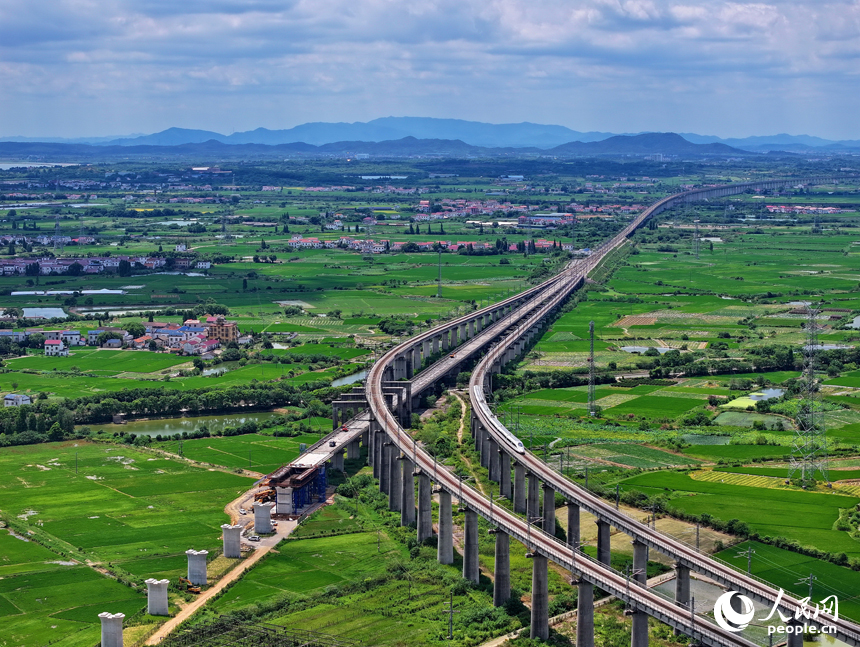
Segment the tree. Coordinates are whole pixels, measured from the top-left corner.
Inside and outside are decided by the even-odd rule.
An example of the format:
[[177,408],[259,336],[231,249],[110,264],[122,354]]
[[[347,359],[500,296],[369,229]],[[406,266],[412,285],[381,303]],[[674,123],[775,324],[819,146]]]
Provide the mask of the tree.
[[10,242],[8,248],[8,254],[11,255],[15,255],[16,252],[14,242]]
[[45,336],[40,333],[36,333],[29,336],[27,340],[27,345],[32,349],[40,349],[44,347],[45,340]]
[[64,430],[57,421],[51,427],[48,432],[48,436],[50,441],[62,441],[64,437]]
[[67,268],[66,274],[70,276],[81,276],[84,272],[84,268],[79,262],[75,262]]
[[142,337],[145,333],[145,328],[143,324],[139,322],[132,321],[124,324],[121,328],[127,332],[134,338]]
[[120,260],[118,267],[118,272],[119,276],[123,277],[127,277],[131,275],[131,263],[126,260]]
[[247,291],[248,283],[246,278],[243,278],[242,285],[242,289]]

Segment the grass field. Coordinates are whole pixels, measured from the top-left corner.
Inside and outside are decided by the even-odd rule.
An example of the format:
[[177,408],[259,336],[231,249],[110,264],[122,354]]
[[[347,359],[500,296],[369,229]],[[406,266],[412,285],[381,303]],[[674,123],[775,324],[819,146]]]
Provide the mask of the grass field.
[[[163,458],[128,447],[105,445],[78,441],[6,448],[0,456],[0,509],[9,516],[28,515],[27,523],[79,549],[96,561],[109,561],[129,566],[140,558],[148,558],[153,575],[173,577],[178,574],[172,558],[192,547],[197,549],[217,547],[221,524],[225,519],[222,507],[250,486],[252,479],[223,472],[191,467],[185,462]],[[22,487],[27,497],[19,496]]]
[[170,368],[182,364],[190,363],[191,358],[165,353],[155,353],[147,351],[116,351],[84,347],[73,347],[68,357],[52,357],[41,355],[13,359],[8,362],[9,367],[15,370],[30,369],[40,371],[50,371],[54,370],[69,371],[76,367],[82,372],[88,372],[99,375],[115,375],[125,372],[150,373]]

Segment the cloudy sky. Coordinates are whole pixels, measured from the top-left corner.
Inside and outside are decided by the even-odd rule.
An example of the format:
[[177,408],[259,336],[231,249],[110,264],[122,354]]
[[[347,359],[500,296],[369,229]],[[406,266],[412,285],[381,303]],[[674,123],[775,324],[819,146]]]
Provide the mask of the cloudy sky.
[[671,131],[737,136],[783,132],[860,140],[860,0],[773,0],[766,2],[699,0],[160,0],[1,0],[0,15],[0,135],[51,136],[90,136],[153,132],[173,126],[231,132],[261,127],[286,128],[309,121],[364,121],[383,116],[453,117],[499,123],[526,121],[561,124],[574,129],[620,132]]

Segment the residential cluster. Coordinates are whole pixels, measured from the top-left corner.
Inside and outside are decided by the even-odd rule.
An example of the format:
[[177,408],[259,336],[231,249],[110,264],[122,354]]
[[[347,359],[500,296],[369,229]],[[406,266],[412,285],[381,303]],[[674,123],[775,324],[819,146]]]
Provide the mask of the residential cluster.
[[818,207],[807,205],[766,205],[767,211],[771,213],[790,214],[788,213],[799,214],[836,214],[849,212],[845,209],[841,209],[834,207]]
[[[368,254],[380,254],[388,250],[393,251],[399,251],[406,245],[414,241],[398,241],[392,242],[387,239],[376,240],[370,239],[358,239],[348,236],[342,236],[338,239],[322,240],[316,237],[304,237],[300,235],[295,235],[286,243],[294,249],[328,249],[335,248],[348,249]],[[497,249],[494,242],[437,240],[431,241],[413,242],[420,251],[432,251],[438,248],[455,252],[462,248],[477,250]],[[558,244],[551,240],[538,239],[534,241],[535,249],[549,250]],[[575,251],[586,252],[589,250],[576,250],[572,244],[565,243],[560,246],[566,251]],[[507,251],[515,253],[519,250],[516,244],[509,244]]]
[[[132,269],[144,269],[153,270],[164,268],[168,263],[168,259],[160,257],[138,256],[120,256],[76,258],[59,258],[45,257],[37,259],[7,258],[0,259],[0,272],[4,275],[51,275],[68,274],[74,272],[73,265],[81,265],[80,274],[97,274],[105,272],[118,271],[123,261],[129,263]],[[211,262],[192,258],[175,258],[172,265],[173,269],[211,269]],[[32,266],[36,267],[28,270]]]
[[165,350],[186,355],[205,355],[231,342],[246,344],[250,342],[250,338],[240,338],[237,322],[227,320],[221,315],[211,315],[201,319],[188,319],[182,325],[169,323],[149,322],[144,324],[145,334],[136,339],[124,329],[117,327],[102,327],[89,330],[85,335],[78,330],[48,330],[38,327],[20,331],[0,330],[0,338],[4,337],[15,343],[26,344],[32,335],[40,334],[45,338],[44,349],[45,356],[68,356],[70,348],[77,346],[99,346],[106,348],[126,348],[142,350]]

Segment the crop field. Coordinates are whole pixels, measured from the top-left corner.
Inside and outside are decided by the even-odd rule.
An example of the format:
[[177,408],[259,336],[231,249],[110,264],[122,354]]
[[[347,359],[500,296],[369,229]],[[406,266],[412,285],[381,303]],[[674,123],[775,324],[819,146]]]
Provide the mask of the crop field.
[[8,364],[9,368],[16,370],[29,369],[40,371],[69,371],[76,367],[81,371],[101,375],[117,375],[124,372],[149,373],[171,368],[183,364],[190,364],[190,358],[164,353],[155,353],[147,351],[119,351],[81,347],[73,347],[68,357],[33,356],[10,360]]
[[[192,547],[199,549],[217,546],[225,505],[248,487],[253,479],[228,473],[191,467],[185,462],[164,458],[129,447],[81,442],[66,442],[4,448],[0,458],[3,478],[0,482],[0,508],[11,517],[21,516],[28,524],[82,551],[93,560],[129,564],[140,558],[150,558],[153,574],[176,576],[176,567],[160,564]],[[27,495],[20,497],[21,487]]]
[[[274,437],[255,434],[227,437],[215,437],[185,440],[181,441],[181,451],[183,456],[193,461],[234,468],[244,468],[263,473],[268,473],[289,462],[299,455],[299,446],[302,442],[308,446],[319,440],[320,435],[308,435],[293,437]],[[180,449],[180,441],[155,442],[152,446],[178,454]],[[322,430],[326,432],[330,431],[330,420]]]
[[662,472],[638,475],[621,481],[623,490],[638,490],[649,495],[665,493],[670,496],[670,505],[692,514],[708,513],[721,520],[739,519],[759,534],[796,540],[804,545],[821,547],[833,552],[842,552],[855,557],[860,556],[860,544],[846,533],[832,529],[841,509],[852,508],[860,502],[857,497],[784,489],[769,489],[693,479],[688,475],[675,472]]
[[89,567],[65,559],[32,541],[16,537],[6,530],[0,530],[0,627],[7,645],[41,645],[54,644],[66,647],[89,647],[99,641],[100,633],[100,622],[97,615],[105,610],[133,615],[145,607],[146,597]]

